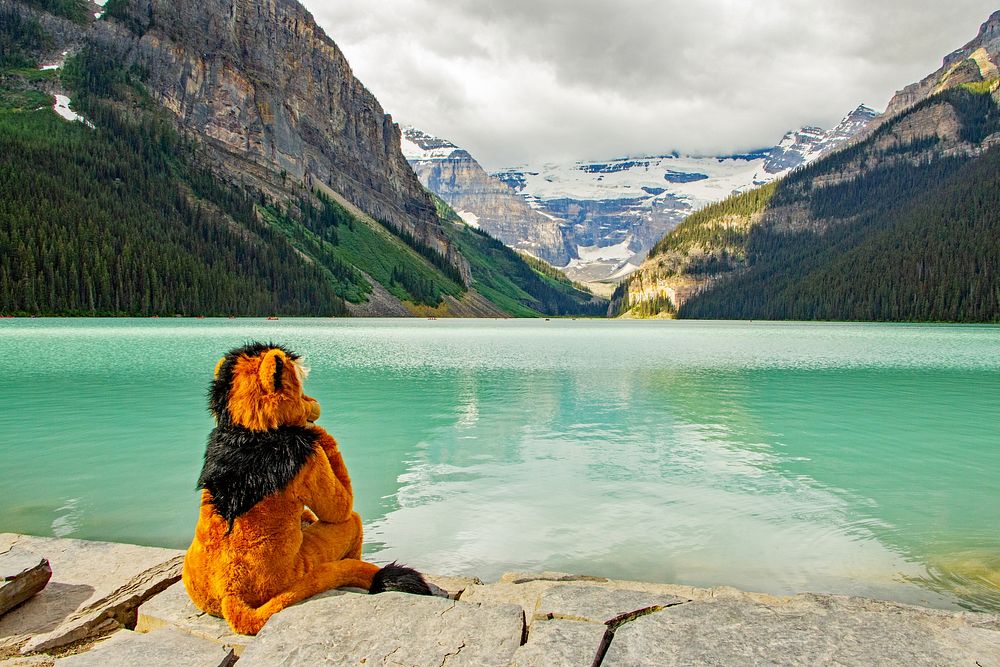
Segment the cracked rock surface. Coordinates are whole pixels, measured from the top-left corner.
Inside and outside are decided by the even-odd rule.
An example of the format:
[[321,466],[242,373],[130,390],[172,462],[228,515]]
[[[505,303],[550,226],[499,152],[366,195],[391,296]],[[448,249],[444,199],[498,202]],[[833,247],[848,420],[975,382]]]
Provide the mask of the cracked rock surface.
[[141,634],[129,631],[121,631],[97,645],[88,652],[56,660],[55,667],[133,667],[139,665],[146,667],[230,667],[237,661],[233,651],[210,641],[197,638],[173,629],[166,629],[148,634]]
[[646,610],[658,611],[664,608],[688,602],[688,598],[624,589],[612,589],[594,586],[566,585],[553,587],[543,593],[540,598],[534,616],[534,620],[560,619],[567,620],[588,621],[594,623],[609,623],[622,616]]
[[436,597],[407,595],[402,593],[385,593],[377,595],[344,594],[318,598],[289,608],[271,618],[240,659],[241,667],[265,666],[350,665],[450,666],[507,667],[521,643],[524,629],[524,617],[521,608],[510,604],[479,605]]
[[[515,654],[514,665],[580,665],[598,667],[696,665],[879,665],[1000,667],[1000,616],[938,610],[859,598],[809,594],[787,597],[742,592],[732,588],[700,589],[674,585],[588,579],[548,573],[543,575],[507,574],[499,583],[469,587],[460,598],[492,605],[507,602],[522,605],[531,621],[527,643]],[[597,633],[587,628],[596,628],[601,636],[597,646],[594,642]]]
[[770,606],[749,599],[733,598],[676,606],[637,619],[617,629],[601,667],[620,667],[644,665],[939,665],[1000,666],[1000,627],[996,618],[989,622],[978,615],[956,614],[860,599],[825,596],[797,596],[778,606]]
[[527,641],[515,654],[512,663],[513,667],[587,667],[592,665],[605,637],[606,629],[603,624],[560,620],[533,623]]

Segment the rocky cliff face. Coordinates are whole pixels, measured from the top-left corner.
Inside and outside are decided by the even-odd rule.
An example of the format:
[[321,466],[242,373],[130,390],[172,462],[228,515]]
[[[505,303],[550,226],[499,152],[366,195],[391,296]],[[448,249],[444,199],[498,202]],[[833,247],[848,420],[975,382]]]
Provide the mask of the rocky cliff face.
[[400,150],[400,131],[373,96],[354,76],[342,52],[296,0],[129,0],[124,11],[96,24],[95,39],[147,73],[146,86],[183,126],[199,134],[215,150],[219,166],[237,180],[252,182],[268,192],[277,183],[325,184],[371,216],[437,250],[459,269],[468,284],[471,278],[468,264],[441,233],[433,204],[408,165]]
[[470,225],[484,230],[507,245],[530,254],[557,266],[565,266],[571,259],[561,221],[538,212],[504,183],[487,173],[470,154],[445,140],[434,137],[414,128],[404,128],[403,152],[421,182],[445,201]]
[[[963,84],[994,80],[1000,75],[1000,11],[996,11],[982,26],[976,38],[944,58],[942,67],[922,80],[906,87],[896,93],[890,102],[884,115],[884,119],[888,120],[935,94],[942,91]],[[874,123],[871,130],[881,124]]]
[[[38,21],[51,40],[46,53],[38,54],[44,62],[52,62],[62,59],[62,51],[76,51],[86,40],[90,25],[78,23],[69,20],[12,0],[0,0],[0,10],[7,12],[14,12]],[[100,8],[95,6],[95,10]]]

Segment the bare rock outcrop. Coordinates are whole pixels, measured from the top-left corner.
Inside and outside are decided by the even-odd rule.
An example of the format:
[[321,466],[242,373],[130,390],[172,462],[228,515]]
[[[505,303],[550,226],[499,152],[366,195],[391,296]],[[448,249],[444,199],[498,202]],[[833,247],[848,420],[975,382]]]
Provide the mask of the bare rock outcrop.
[[429,158],[410,158],[410,163],[421,182],[445,201],[469,223],[481,228],[511,247],[527,252],[556,266],[565,266],[571,258],[563,221],[535,210],[506,184],[487,173],[467,151],[455,148],[447,157]]
[[890,102],[884,114],[870,125],[869,132],[934,94],[943,90],[963,84],[991,80],[1000,75],[1000,11],[995,11],[981,27],[977,37],[964,46],[945,57],[941,68],[920,81],[910,85],[897,92]]
[[310,13],[296,0],[131,0],[115,16],[95,24],[91,38],[144,73],[145,82],[152,95],[175,115],[181,126],[198,134],[217,153],[218,163],[237,182],[257,177],[255,166],[271,171],[271,181],[327,185],[366,213],[443,254],[470,281],[469,264],[441,233],[433,203],[401,154],[399,128],[374,97],[354,75],[343,53],[317,24]]

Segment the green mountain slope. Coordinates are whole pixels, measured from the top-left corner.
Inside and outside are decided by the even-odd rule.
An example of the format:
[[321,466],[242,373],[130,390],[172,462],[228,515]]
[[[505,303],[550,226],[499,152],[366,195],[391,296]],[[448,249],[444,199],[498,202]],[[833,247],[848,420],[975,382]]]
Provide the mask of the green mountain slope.
[[200,164],[197,143],[183,140],[146,97],[134,73],[124,72],[91,50],[68,62],[62,77],[74,94],[73,107],[97,127],[63,120],[52,111],[52,98],[20,81],[22,89],[4,88],[0,118],[0,245],[5,251],[0,266],[0,310],[9,313],[54,314],[347,315],[347,303],[360,303],[373,290],[366,273],[402,301],[435,307],[444,295],[459,296],[465,291],[454,272],[435,266],[433,251],[411,244],[379,225],[361,221],[330,200],[305,194],[285,207],[219,180]]
[[432,251],[422,248],[423,254],[377,222],[363,217],[355,216],[320,192],[305,196],[284,208],[270,203],[259,207],[262,218],[281,232],[293,247],[316,264],[324,267],[340,295],[349,302],[357,304],[365,301],[372,291],[371,278],[385,286],[391,294],[401,300],[420,305],[437,306],[444,296],[461,297],[465,290],[460,279],[440,257],[435,258]]
[[795,172],[782,181],[730,199],[692,216],[656,246],[644,266],[616,294],[614,310],[644,316],[673,311],[688,318],[991,322],[1000,320],[1000,277],[996,239],[1000,231],[1000,201],[997,194],[997,148],[990,149],[1000,128],[996,81],[957,86],[924,100],[877,128],[867,139]]
[[560,272],[541,261],[523,257],[513,250],[485,232],[468,226],[443,200],[434,195],[440,218],[445,222],[445,233],[469,261],[472,268],[473,284],[477,291],[511,315],[517,317],[534,317],[541,314],[603,316],[607,309],[607,302],[594,297],[591,293],[575,285]]
[[105,102],[80,100],[78,105],[98,127],[62,120],[52,110],[52,97],[34,90],[7,89],[0,91],[0,309],[3,313],[114,315],[345,314],[344,304],[316,266],[306,263],[268,226],[256,218],[253,200],[224,186],[192,163],[191,150],[167,125],[148,118],[137,121],[126,119]]
[[[706,318],[826,320],[1000,322],[1000,165],[1000,149],[994,148],[982,157],[961,165],[945,161],[909,180],[919,193],[894,210],[876,206],[857,222],[822,237],[814,234],[781,235],[762,229],[753,234],[749,245],[756,260],[748,273],[727,280],[684,304],[680,311],[681,317]],[[929,172],[948,175],[938,184]],[[830,206],[829,201],[815,206]]]

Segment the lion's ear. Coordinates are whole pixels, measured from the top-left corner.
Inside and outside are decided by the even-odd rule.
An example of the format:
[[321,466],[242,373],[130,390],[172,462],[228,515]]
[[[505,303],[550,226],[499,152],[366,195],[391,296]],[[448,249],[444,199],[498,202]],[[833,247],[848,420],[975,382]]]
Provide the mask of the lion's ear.
[[281,392],[285,368],[288,362],[287,358],[283,351],[274,349],[267,352],[262,358],[259,370],[259,377],[261,385],[267,393]]
[[217,380],[219,377],[222,367],[226,360],[226,357],[222,357],[216,365],[214,371],[214,378]]

